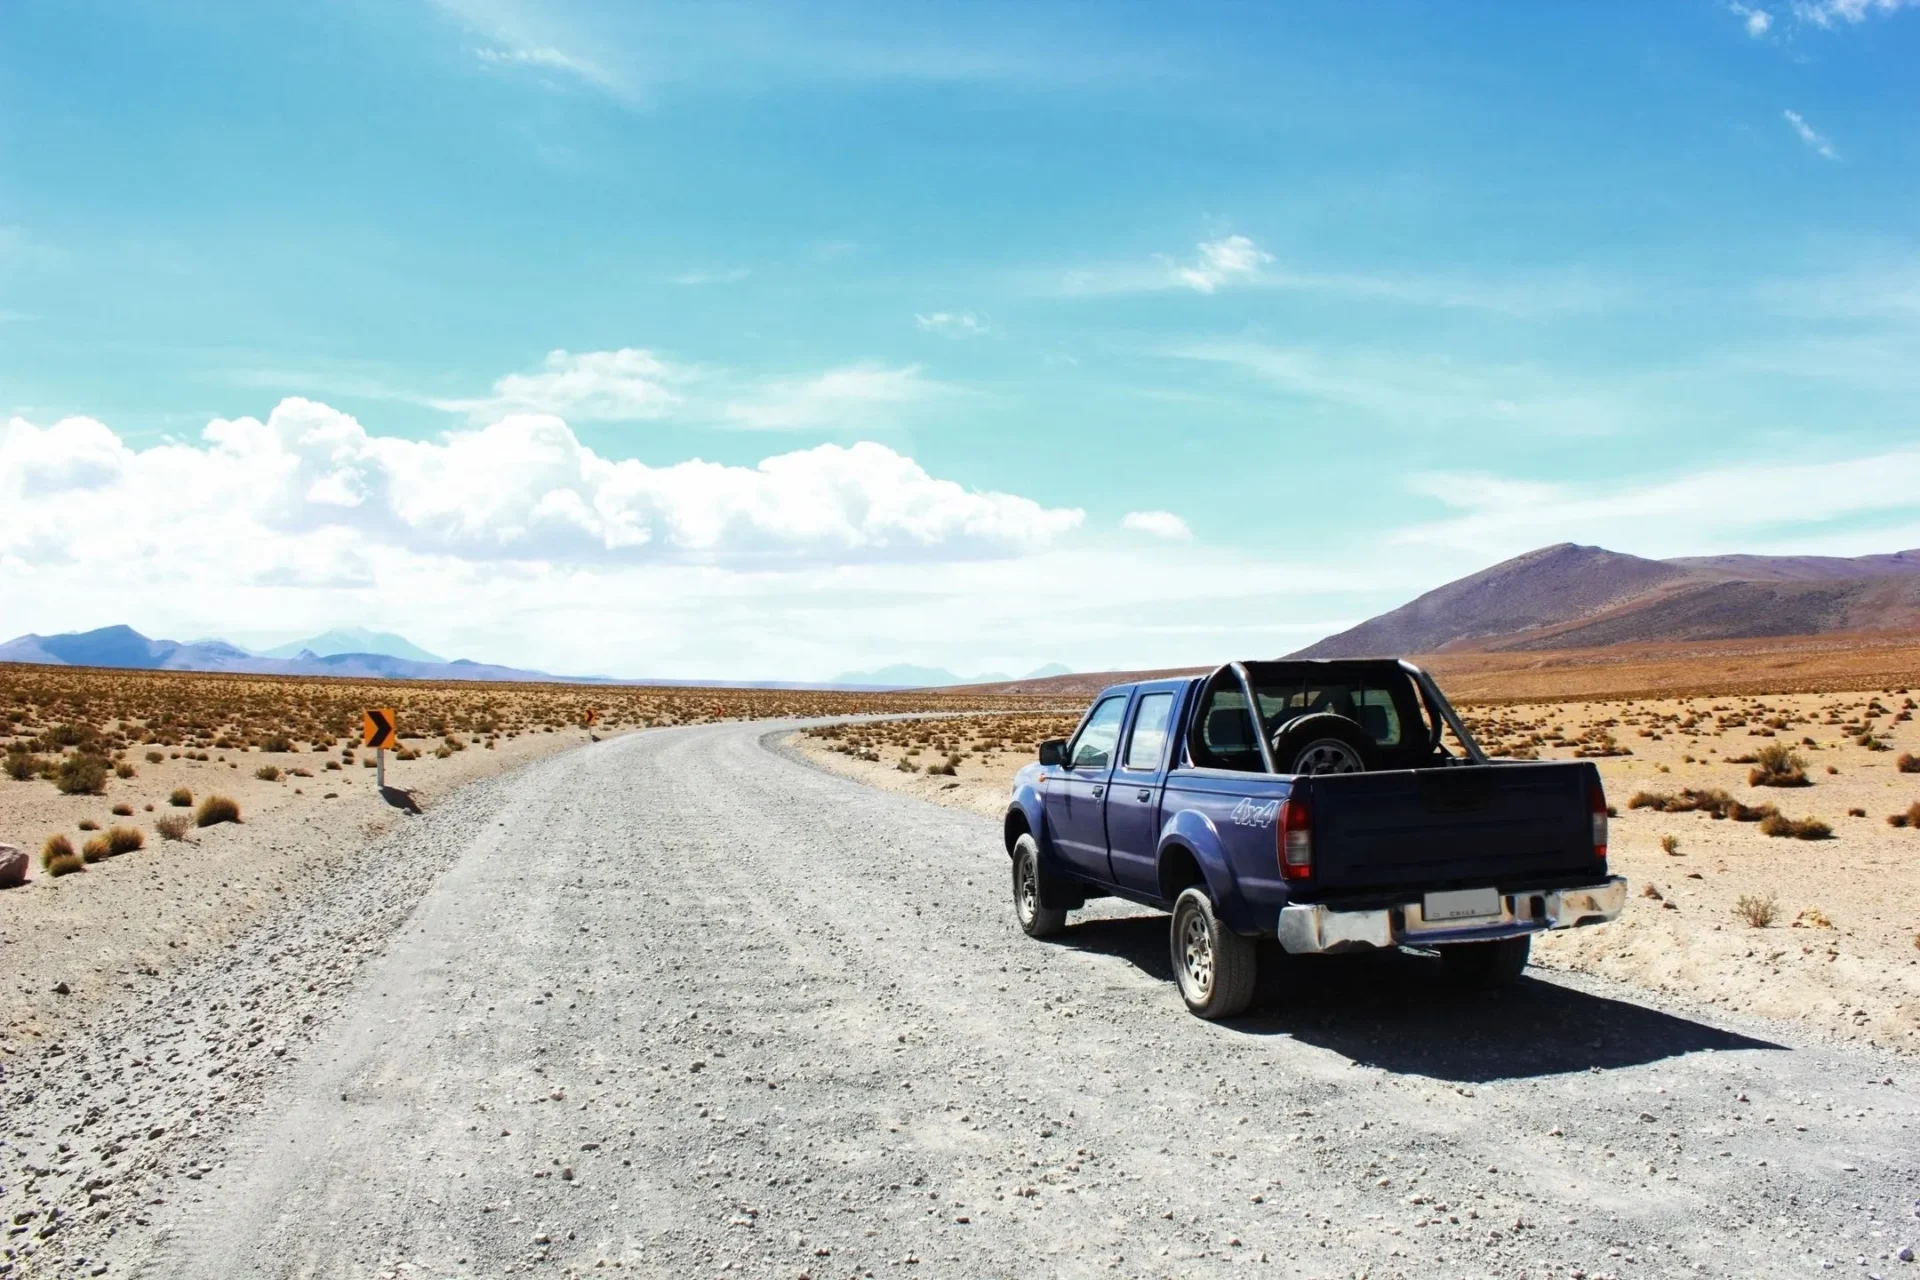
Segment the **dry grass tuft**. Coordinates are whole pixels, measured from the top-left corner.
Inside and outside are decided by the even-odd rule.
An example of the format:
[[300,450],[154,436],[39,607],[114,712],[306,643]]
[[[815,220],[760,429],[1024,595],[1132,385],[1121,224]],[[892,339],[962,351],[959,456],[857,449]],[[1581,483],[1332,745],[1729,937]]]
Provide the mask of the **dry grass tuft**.
[[145,836],[138,828],[116,824],[106,832],[104,837],[108,844],[110,855],[116,856],[140,850],[145,847]]
[[168,802],[171,806],[179,808],[191,808],[194,802],[192,792],[188,787],[177,787],[170,793]]
[[268,764],[257,768],[254,775],[257,779],[270,782],[277,781],[281,774],[281,770],[276,766]]
[[182,841],[192,826],[192,819],[187,814],[166,814],[155,821],[155,829],[164,838],[171,841]]
[[1663,852],[1669,855],[1674,855],[1678,854],[1679,843],[1678,838],[1670,833],[1660,837],[1660,846]]
[[1776,919],[1778,912],[1777,898],[1771,893],[1762,895],[1742,894],[1736,902],[1734,910],[1749,926],[1756,928],[1766,928]]
[[1755,752],[1753,758],[1755,766],[1748,774],[1749,786],[1788,787],[1801,787],[1812,785],[1805,772],[1806,764],[1803,758],[1791,748],[1782,744],[1774,743],[1762,747]]
[[1896,763],[1897,770],[1902,773],[1920,773],[1920,758],[1911,753],[1903,753],[1897,758]]
[[51,875],[57,877],[84,870],[85,866],[84,860],[74,849],[70,841],[63,835],[56,835],[48,838],[41,848],[41,866]]
[[55,771],[55,785],[61,793],[70,795],[85,794],[99,794],[104,791],[108,772],[106,762],[97,756],[74,754],[63,758]]
[[113,855],[107,835],[103,833],[91,837],[82,845],[81,854],[86,863],[91,864],[103,861]]
[[212,795],[203,800],[199,806],[196,817],[196,825],[203,828],[223,823],[241,823],[240,808],[236,801],[224,796]]
[[1788,837],[1804,840],[1822,840],[1831,838],[1832,832],[1830,825],[1820,820],[1811,818],[1799,819],[1790,819],[1776,812],[1763,819],[1760,824],[1760,829],[1766,836],[1783,838]]
[[1910,828],[1920,829],[1920,802],[1914,802],[1906,811],[1889,815],[1886,820],[1890,826],[1897,828]]

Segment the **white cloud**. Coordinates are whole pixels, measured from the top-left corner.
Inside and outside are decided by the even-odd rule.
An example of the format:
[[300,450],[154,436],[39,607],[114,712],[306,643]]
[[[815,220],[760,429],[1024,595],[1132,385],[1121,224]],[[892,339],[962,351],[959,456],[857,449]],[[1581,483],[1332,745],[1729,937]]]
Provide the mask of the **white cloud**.
[[494,382],[492,395],[476,399],[452,399],[431,401],[435,407],[484,419],[515,412],[551,413],[583,421],[615,421],[664,418],[682,403],[682,396],[668,385],[691,376],[644,349],[626,348],[613,351],[578,353],[556,350],[549,353],[539,371],[510,374]]
[[[661,467],[600,457],[556,417],[516,413],[482,428],[423,442],[371,434],[355,419],[318,402],[289,398],[262,421],[250,418],[212,421],[198,440],[134,449],[97,420],[67,419],[44,428],[15,417],[0,436],[0,499],[14,516],[0,532],[0,556],[103,568],[138,563],[162,580],[185,571],[212,578],[354,580],[385,552],[477,563],[516,561],[562,566],[670,561],[804,563],[1004,557],[1034,551],[1081,525],[1081,511],[1049,508],[1017,495],[976,491],[930,475],[913,460],[879,444],[829,445],[769,457],[751,468],[691,460]],[[74,522],[62,514],[76,500],[115,514],[112,519]]]
[[742,267],[720,269],[698,269],[680,273],[670,278],[673,284],[685,286],[694,286],[738,283],[748,278],[751,273],[750,269]]
[[[1434,474],[1417,479],[1414,489],[1463,513],[1400,530],[1390,538],[1398,544],[1469,552],[1489,562],[1547,543],[1574,541],[1655,556],[1799,548],[1811,538],[1829,536],[1833,523],[1910,516],[1920,487],[1920,451],[1906,450],[1850,459],[1737,465],[1636,485],[1581,485],[1517,481],[1485,475]],[[1890,549],[1871,528],[1854,531],[1856,552]]]
[[990,332],[989,325],[970,312],[934,312],[925,314],[915,313],[916,326],[922,331],[952,337],[966,337],[981,336]]
[[1792,109],[1783,110],[1783,118],[1801,140],[1818,154],[1830,160],[1838,160],[1837,155],[1829,140],[1811,127],[1800,114]]
[[1766,10],[1750,7],[1733,0],[1728,5],[1729,11],[1743,19],[1743,26],[1749,36],[1757,39],[1766,35],[1772,25],[1772,15]]
[[1248,280],[1257,276],[1263,266],[1273,261],[1272,256],[1259,248],[1246,236],[1236,234],[1197,245],[1200,257],[1194,264],[1175,268],[1175,277],[1179,282],[1199,292],[1212,293],[1223,284]]
[[1859,24],[1870,16],[1892,14],[1904,8],[1914,7],[1917,0],[1795,0],[1793,8],[1796,17],[1823,27],[1833,27],[1838,20],[1850,24]]
[[1191,529],[1183,519],[1174,513],[1162,510],[1126,512],[1120,523],[1125,530],[1143,533],[1162,539],[1174,541],[1189,541],[1193,536]]
[[943,386],[922,376],[919,365],[890,368],[867,363],[835,369],[814,377],[772,380],[724,405],[724,416],[739,426],[764,429],[884,426],[888,413],[944,392]]

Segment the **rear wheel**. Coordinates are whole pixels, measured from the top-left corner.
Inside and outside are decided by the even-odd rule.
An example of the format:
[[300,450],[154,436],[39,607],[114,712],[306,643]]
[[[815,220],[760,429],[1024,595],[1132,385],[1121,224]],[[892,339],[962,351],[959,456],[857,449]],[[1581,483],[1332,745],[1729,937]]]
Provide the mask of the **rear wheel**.
[[1510,985],[1522,975],[1530,956],[1530,935],[1492,941],[1446,945],[1439,948],[1448,976],[1460,985],[1473,989],[1485,990]]
[[1183,998],[1191,1013],[1210,1020],[1233,1017],[1245,1011],[1254,993],[1258,966],[1256,942],[1233,932],[1218,920],[1203,888],[1194,887],[1184,890],[1176,900],[1170,924],[1170,944],[1172,967]]
[[1043,872],[1037,842],[1031,834],[1022,834],[1016,841],[1012,858],[1012,888],[1016,917],[1023,931],[1030,937],[1040,938],[1059,933],[1066,925],[1067,911],[1045,906],[1042,885]]

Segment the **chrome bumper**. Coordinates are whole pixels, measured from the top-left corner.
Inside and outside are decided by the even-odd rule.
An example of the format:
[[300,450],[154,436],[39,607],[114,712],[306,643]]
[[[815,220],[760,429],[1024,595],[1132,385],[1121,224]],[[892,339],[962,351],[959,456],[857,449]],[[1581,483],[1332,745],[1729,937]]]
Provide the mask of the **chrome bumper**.
[[1626,901],[1626,879],[1612,876],[1603,883],[1569,889],[1524,891],[1501,896],[1501,914],[1463,921],[1425,922],[1421,899],[1389,907],[1344,911],[1320,904],[1290,904],[1280,911],[1277,937],[1287,953],[1325,953],[1409,946],[1417,947],[1493,940],[1611,921],[1621,913]]

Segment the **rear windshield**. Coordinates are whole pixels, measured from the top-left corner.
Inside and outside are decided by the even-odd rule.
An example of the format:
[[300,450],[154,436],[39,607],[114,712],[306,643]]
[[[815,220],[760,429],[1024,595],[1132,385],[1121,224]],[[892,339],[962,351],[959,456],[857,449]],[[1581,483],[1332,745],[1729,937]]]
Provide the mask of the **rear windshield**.
[[1394,749],[1410,743],[1423,743],[1427,729],[1410,676],[1395,668],[1361,669],[1339,668],[1329,671],[1302,671],[1249,664],[1249,671],[1264,733],[1269,739],[1292,719],[1308,714],[1333,713],[1353,720],[1383,749]]

